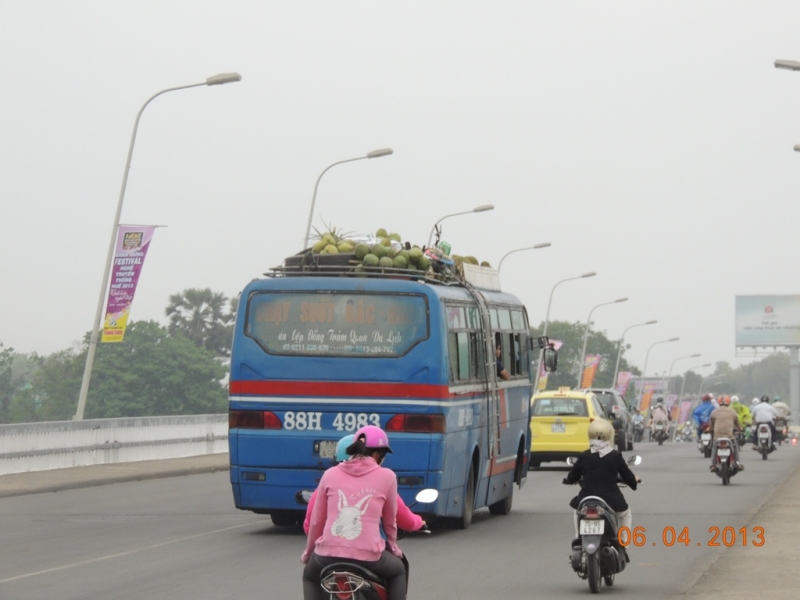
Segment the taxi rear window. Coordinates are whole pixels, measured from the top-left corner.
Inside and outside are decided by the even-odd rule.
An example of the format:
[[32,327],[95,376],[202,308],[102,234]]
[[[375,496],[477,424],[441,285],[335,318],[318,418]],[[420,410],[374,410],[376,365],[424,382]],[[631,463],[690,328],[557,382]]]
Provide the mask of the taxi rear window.
[[534,401],[533,412],[533,416],[588,416],[585,400],[576,398],[540,398]]

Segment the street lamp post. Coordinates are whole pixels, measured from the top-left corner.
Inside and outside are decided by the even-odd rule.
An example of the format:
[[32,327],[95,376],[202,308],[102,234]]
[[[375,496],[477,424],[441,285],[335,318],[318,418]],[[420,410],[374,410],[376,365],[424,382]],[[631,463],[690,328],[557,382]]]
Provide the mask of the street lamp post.
[[552,246],[548,241],[547,243],[540,243],[530,247],[522,248],[513,250],[508,252],[502,257],[500,261],[497,269],[498,273],[500,272],[503,262],[507,256],[513,253],[524,251],[526,250],[539,249]]
[[698,397],[701,398],[702,394],[703,388],[706,382],[712,379],[723,379],[727,376],[725,374],[721,374],[719,375],[714,375],[704,378],[701,382],[700,388],[698,393]]
[[622,344],[624,340],[625,335],[629,329],[633,328],[647,325],[656,324],[658,320],[650,320],[650,321],[643,323],[630,326],[624,330],[620,339],[618,343],[618,354],[614,374],[612,381],[612,387],[615,387],[617,384],[617,379],[619,371],[619,367],[621,356]]
[[588,338],[588,332],[589,332],[591,316],[595,309],[604,306],[627,301],[628,297],[622,297],[610,302],[599,304],[592,308],[587,319],[583,340],[583,345],[579,364],[578,365],[578,369],[577,388],[582,387],[582,378],[584,366],[585,354]]
[[644,365],[641,378],[641,387],[642,395],[644,392],[644,385],[646,374],[646,369],[650,350],[656,345],[677,341],[681,338],[676,337],[656,342],[650,345],[648,348]]
[[669,388],[671,381],[671,374],[675,363],[680,360],[688,358],[694,358],[702,356],[699,352],[695,354],[676,358],[673,362],[672,361],[667,379],[666,388],[665,392],[669,392]]
[[205,82],[169,88],[156,93],[147,100],[140,109],[136,117],[126,162],[117,206],[111,233],[111,238],[94,321],[92,329],[77,407],[73,420],[82,420],[84,415],[86,401],[97,344],[98,336],[103,310],[103,306],[110,273],[121,215],[133,150],[140,119],[144,110],[153,99],[168,92],[203,86],[221,85],[240,81],[242,77],[237,73],[223,73],[208,78]]
[[[678,402],[680,402],[683,395],[685,384],[686,378],[685,373],[682,379],[682,384],[680,392],[678,398]],[[710,363],[706,363],[708,364],[701,365],[687,369],[686,373],[694,369],[708,367],[713,365]],[[702,386],[702,381],[701,384]]]
[[[556,283],[551,290],[548,305],[544,327],[542,335],[546,337],[549,324],[549,316],[554,292],[557,287],[562,283],[569,281],[592,277],[596,276],[596,272],[588,272],[578,276],[565,279]],[[543,356],[544,349],[541,349],[539,359],[537,363],[535,383],[534,390],[534,394],[538,392],[541,367],[541,363]]]
[[376,158],[393,154],[393,150],[390,148],[385,148],[372,151],[365,155],[359,157],[338,161],[325,168],[320,174],[316,181],[312,197],[312,201],[305,235],[303,248],[306,249],[308,247],[308,243],[316,198],[318,186],[322,177],[328,170],[337,165],[360,160]]
[[438,224],[445,219],[450,217],[473,213],[483,212],[490,211],[494,209],[494,205],[489,204],[478,206],[471,210],[446,215],[439,219],[434,225],[430,233],[428,242],[427,247],[430,247],[434,233]]

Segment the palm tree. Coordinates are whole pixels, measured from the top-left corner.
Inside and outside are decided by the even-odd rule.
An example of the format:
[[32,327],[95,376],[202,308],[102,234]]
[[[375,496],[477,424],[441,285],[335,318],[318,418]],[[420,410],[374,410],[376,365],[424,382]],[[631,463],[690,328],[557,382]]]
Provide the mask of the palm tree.
[[219,356],[229,355],[232,335],[232,324],[235,314],[223,312],[229,299],[223,294],[213,292],[210,288],[202,289],[191,288],[170,296],[168,305],[165,312],[169,319],[169,332],[173,335],[178,333],[182,334],[199,346],[215,352]]

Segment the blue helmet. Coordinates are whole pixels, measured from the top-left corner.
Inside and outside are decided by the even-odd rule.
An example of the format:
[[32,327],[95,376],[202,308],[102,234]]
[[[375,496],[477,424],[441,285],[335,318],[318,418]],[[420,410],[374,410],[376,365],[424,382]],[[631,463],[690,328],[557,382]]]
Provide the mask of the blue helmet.
[[350,434],[340,439],[336,446],[335,459],[336,463],[347,461],[351,456],[347,454],[346,449],[353,443],[355,439],[354,435]]

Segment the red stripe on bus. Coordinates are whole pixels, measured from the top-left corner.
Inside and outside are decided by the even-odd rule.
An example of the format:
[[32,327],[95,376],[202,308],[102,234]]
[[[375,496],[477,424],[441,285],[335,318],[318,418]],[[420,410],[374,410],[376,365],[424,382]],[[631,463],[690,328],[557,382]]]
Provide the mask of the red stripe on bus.
[[516,461],[513,462],[509,461],[499,464],[496,463],[494,459],[493,459],[490,465],[489,472],[489,476],[494,475],[505,472],[515,469],[516,465]]
[[430,398],[443,399],[452,397],[447,385],[357,382],[300,381],[230,381],[230,394],[237,394],[276,396],[344,397],[409,398]]

